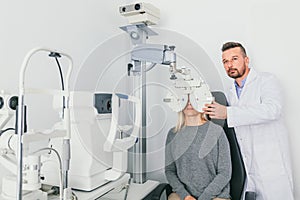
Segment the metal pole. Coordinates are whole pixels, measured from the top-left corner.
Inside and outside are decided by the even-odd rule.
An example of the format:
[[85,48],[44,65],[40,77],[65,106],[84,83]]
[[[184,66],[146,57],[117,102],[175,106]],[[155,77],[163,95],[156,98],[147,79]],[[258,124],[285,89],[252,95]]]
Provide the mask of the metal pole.
[[16,196],[18,200],[22,200],[22,178],[23,154],[23,149],[22,136],[24,132],[24,95],[20,95],[19,97],[18,114],[17,118],[18,118],[17,130],[18,138],[18,143],[17,158],[18,162],[17,179],[17,196]]
[[146,129],[147,127],[146,110],[146,80],[145,63],[142,63],[140,76],[139,77],[139,87],[137,93],[138,97],[139,97],[142,103],[142,125],[139,136],[139,140],[138,141],[135,145],[133,149],[134,153],[133,164],[133,182],[136,183],[142,184],[142,183],[146,182]]
[[[145,182],[146,182],[146,130],[147,126],[146,109],[146,100],[147,96],[146,89],[146,62],[139,62],[141,66],[140,67],[140,71],[137,76],[136,79],[134,87],[137,90],[136,95],[141,100],[142,112],[142,121],[140,133],[138,142],[134,145],[133,150],[133,175],[132,179],[133,183],[137,183],[141,184]],[[138,44],[145,43],[146,43],[146,39],[148,38],[148,34],[144,30],[138,29],[135,30],[139,37],[137,37],[137,41],[136,38],[131,38],[134,45]]]

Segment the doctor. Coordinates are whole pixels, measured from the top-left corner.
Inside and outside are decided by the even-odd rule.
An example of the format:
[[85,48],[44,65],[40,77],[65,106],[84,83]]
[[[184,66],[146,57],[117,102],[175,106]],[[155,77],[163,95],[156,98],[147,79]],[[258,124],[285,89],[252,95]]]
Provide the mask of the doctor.
[[227,95],[229,106],[224,106],[217,103],[207,104],[203,111],[212,118],[219,119],[227,119],[228,127],[234,127],[245,165],[247,176],[247,180],[245,189],[246,195],[252,194],[256,194],[256,200],[293,200],[293,184],[289,153],[288,134],[282,119],[283,101],[282,97],[283,93],[275,77],[269,73],[260,73],[254,69],[249,67],[249,59],[244,48],[240,43],[232,42],[228,42],[223,45],[222,50],[222,61],[228,76],[235,80],[230,90]]

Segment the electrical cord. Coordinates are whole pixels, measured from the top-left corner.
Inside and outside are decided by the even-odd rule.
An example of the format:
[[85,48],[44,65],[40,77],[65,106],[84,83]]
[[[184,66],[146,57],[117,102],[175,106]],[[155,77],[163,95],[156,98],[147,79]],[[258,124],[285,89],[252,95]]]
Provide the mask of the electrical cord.
[[59,71],[61,80],[61,86],[62,90],[66,89],[64,87],[64,81],[61,67],[59,62],[56,56],[55,59],[58,66]]
[[15,130],[15,128],[6,128],[8,129],[0,130],[0,136],[7,131],[11,130]]
[[59,169],[60,167],[59,173],[60,194],[60,199],[62,200],[63,198],[63,183],[62,185],[63,180],[61,179],[63,179],[62,164],[62,160],[60,155],[58,151],[55,149],[51,147],[44,147],[46,148],[42,148],[36,151],[31,153],[31,154],[35,154],[42,151],[46,151],[46,150],[50,151],[49,155],[50,154],[52,150],[56,155],[58,159],[59,163]]
[[[61,83],[61,88],[63,92],[65,90],[64,81],[62,70],[61,66],[58,59],[59,58],[62,56],[58,53],[56,52],[52,52],[48,55],[51,57],[54,57],[56,61],[59,71]],[[63,105],[62,114],[62,118],[64,118],[64,114],[65,102],[65,98],[63,95]]]

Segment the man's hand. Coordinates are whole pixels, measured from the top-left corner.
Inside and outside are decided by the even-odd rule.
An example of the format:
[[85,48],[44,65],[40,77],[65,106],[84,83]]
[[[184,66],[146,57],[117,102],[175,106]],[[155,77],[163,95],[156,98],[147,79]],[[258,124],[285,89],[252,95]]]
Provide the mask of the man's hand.
[[215,119],[226,119],[227,117],[227,107],[220,104],[214,101],[212,102],[214,103],[209,104],[205,104],[206,108],[203,108],[204,113],[208,115],[209,115],[210,118]]
[[190,196],[187,196],[183,199],[186,200],[197,200],[195,198],[189,195]]

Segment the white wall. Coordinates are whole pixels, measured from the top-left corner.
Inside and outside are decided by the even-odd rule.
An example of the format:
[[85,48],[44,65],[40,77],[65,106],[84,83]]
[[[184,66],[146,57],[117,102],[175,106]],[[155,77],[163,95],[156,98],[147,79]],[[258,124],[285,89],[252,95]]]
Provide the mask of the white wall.
[[[160,8],[161,12],[161,20],[157,28],[170,30],[191,39],[203,49],[209,57],[222,78],[224,86],[228,85],[230,81],[226,76],[221,63],[221,46],[225,41],[234,40],[242,42],[246,47],[251,60],[251,65],[260,70],[273,72],[279,77],[285,90],[286,104],[285,112],[292,152],[295,183],[295,193],[296,199],[300,199],[300,159],[297,155],[300,149],[298,145],[300,138],[297,118],[300,111],[300,107],[297,101],[300,97],[298,88],[299,82],[296,72],[300,66],[298,60],[298,49],[300,45],[299,12],[299,3],[295,0],[261,0],[245,1],[231,0],[215,2],[201,0],[179,1],[159,0],[161,1],[145,0]],[[75,69],[72,78],[72,86],[76,85],[77,72],[81,71],[83,65],[92,53],[101,44],[123,32],[118,27],[127,24],[126,20],[118,14],[118,6],[125,3],[130,3],[134,1],[117,0],[113,1],[79,0],[75,1],[68,0],[62,1],[58,0],[46,1],[37,0],[17,1],[1,0],[0,13],[0,88],[14,92],[18,92],[18,73],[25,54],[32,48],[38,46],[44,46],[54,48],[68,53],[73,57]],[[43,79],[47,86],[59,87],[56,69],[42,69],[38,66],[28,74],[30,84],[40,84]],[[47,125],[47,113],[33,111],[31,117],[36,119],[31,125],[42,126]],[[48,66],[48,62],[41,54],[35,62]],[[108,54],[118,48],[117,44],[108,50]],[[191,54],[196,53],[190,48]],[[127,46],[126,41],[121,46]],[[101,63],[101,56],[98,63]],[[100,71],[102,66],[98,66]]]

